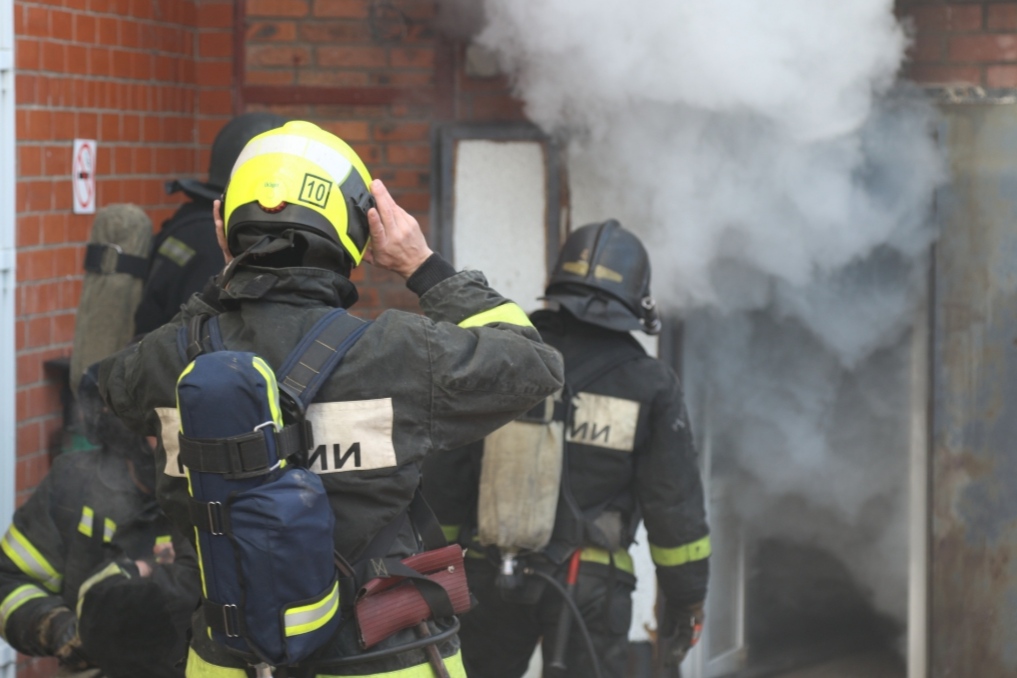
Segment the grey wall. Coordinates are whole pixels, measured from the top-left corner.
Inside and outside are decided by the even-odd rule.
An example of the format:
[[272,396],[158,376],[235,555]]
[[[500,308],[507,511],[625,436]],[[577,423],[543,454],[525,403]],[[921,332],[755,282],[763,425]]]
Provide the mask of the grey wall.
[[946,106],[942,140],[949,150],[952,176],[950,186],[942,192],[937,209],[944,231],[935,252],[932,309],[932,401],[930,675],[936,678],[1003,678],[1017,675],[1017,563],[1013,558],[1017,544],[1017,104],[983,103]]

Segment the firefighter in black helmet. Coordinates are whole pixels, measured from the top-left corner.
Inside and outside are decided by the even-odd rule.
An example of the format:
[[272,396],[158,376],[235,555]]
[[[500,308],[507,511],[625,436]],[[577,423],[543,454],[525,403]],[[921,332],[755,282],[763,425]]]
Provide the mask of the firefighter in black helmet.
[[[636,583],[629,548],[640,520],[645,521],[659,586],[667,602],[658,626],[672,664],[678,663],[698,638],[707,586],[710,545],[699,468],[678,378],[666,365],[647,355],[629,331],[658,332],[661,325],[651,293],[648,255],[638,238],[611,220],[578,228],[565,242],[545,293],[551,307],[530,316],[545,342],[563,353],[566,385],[561,396],[476,444],[426,460],[424,490],[447,535],[470,547],[466,563],[470,586],[481,604],[462,619],[463,654],[468,673],[486,678],[515,678],[524,675],[530,657],[540,638],[545,675],[593,676],[591,649],[580,624],[570,618],[560,590],[545,580],[549,576],[571,591],[583,619],[603,676],[626,676],[632,590]],[[520,500],[532,479],[506,481],[525,453],[526,440],[560,449],[557,502],[551,502],[545,536],[535,543],[536,526],[544,519],[532,509],[540,494]],[[541,465],[552,450],[544,449],[534,459]],[[503,458],[511,460],[495,472],[489,467]],[[497,523],[495,536],[487,524]]]
[[167,194],[182,192],[191,200],[182,205],[170,219],[164,222],[153,243],[148,273],[141,301],[135,315],[135,334],[145,334],[167,322],[179,312],[181,306],[193,294],[201,290],[208,280],[223,268],[222,254],[217,244],[212,213],[213,201],[221,197],[238,156],[246,143],[257,134],[282,126],[287,119],[272,113],[258,112],[239,115],[228,122],[220,131],[213,142],[207,182],[191,179],[177,179],[166,183]]

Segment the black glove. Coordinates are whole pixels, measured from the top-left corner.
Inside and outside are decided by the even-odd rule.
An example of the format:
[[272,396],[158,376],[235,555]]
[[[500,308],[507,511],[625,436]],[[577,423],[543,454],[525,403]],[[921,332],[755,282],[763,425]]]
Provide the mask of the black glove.
[[83,650],[81,641],[77,631],[77,617],[71,610],[65,607],[58,607],[51,611],[43,620],[40,626],[40,637],[49,654],[58,658],[61,664],[75,671],[81,671],[88,668],[91,664]]
[[681,664],[690,649],[698,643],[702,632],[703,624],[705,618],[703,601],[690,605],[675,607],[667,605],[663,621],[660,628],[660,636],[663,641],[663,648],[666,653],[663,660],[665,667],[675,667]]

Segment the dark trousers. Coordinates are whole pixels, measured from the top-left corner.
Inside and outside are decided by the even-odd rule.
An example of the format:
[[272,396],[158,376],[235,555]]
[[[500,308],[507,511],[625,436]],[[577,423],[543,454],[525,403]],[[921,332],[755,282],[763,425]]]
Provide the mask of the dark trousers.
[[[470,678],[518,678],[524,675],[535,647],[542,638],[543,676],[558,678],[589,678],[594,675],[587,647],[577,623],[573,620],[565,654],[566,672],[560,674],[552,673],[548,668],[554,653],[554,640],[563,603],[561,596],[550,586],[532,577],[525,578],[525,591],[507,596],[494,584],[499,568],[485,559],[467,559],[466,568],[470,587],[480,604],[461,618],[460,638],[465,665]],[[628,632],[631,620],[631,594],[636,581],[632,575],[598,563],[582,562],[575,597],[593,642],[604,678],[623,678],[626,674],[628,651]],[[566,565],[549,571],[564,585]]]

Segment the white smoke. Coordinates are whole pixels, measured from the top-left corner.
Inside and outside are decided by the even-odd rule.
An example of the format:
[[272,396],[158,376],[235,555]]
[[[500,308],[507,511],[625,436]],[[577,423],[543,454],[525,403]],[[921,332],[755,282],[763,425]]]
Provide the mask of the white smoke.
[[[924,287],[924,255],[935,236],[929,217],[932,194],[944,173],[931,133],[933,110],[896,81],[908,39],[893,14],[893,0],[647,0],[636,4],[607,0],[483,0],[486,22],[474,41],[496,53],[536,125],[566,141],[573,185],[582,187],[579,211],[598,219],[616,217],[642,237],[652,255],[657,300],[688,318],[689,384],[708,384],[710,427],[723,433],[712,441],[717,463],[743,475],[746,515],[766,516],[766,533],[812,537],[838,553],[872,588],[882,609],[902,618],[906,571],[906,468],[909,403],[908,332]],[[790,496],[816,509],[790,518],[778,508]],[[867,543],[887,558],[858,554],[858,543]]]

